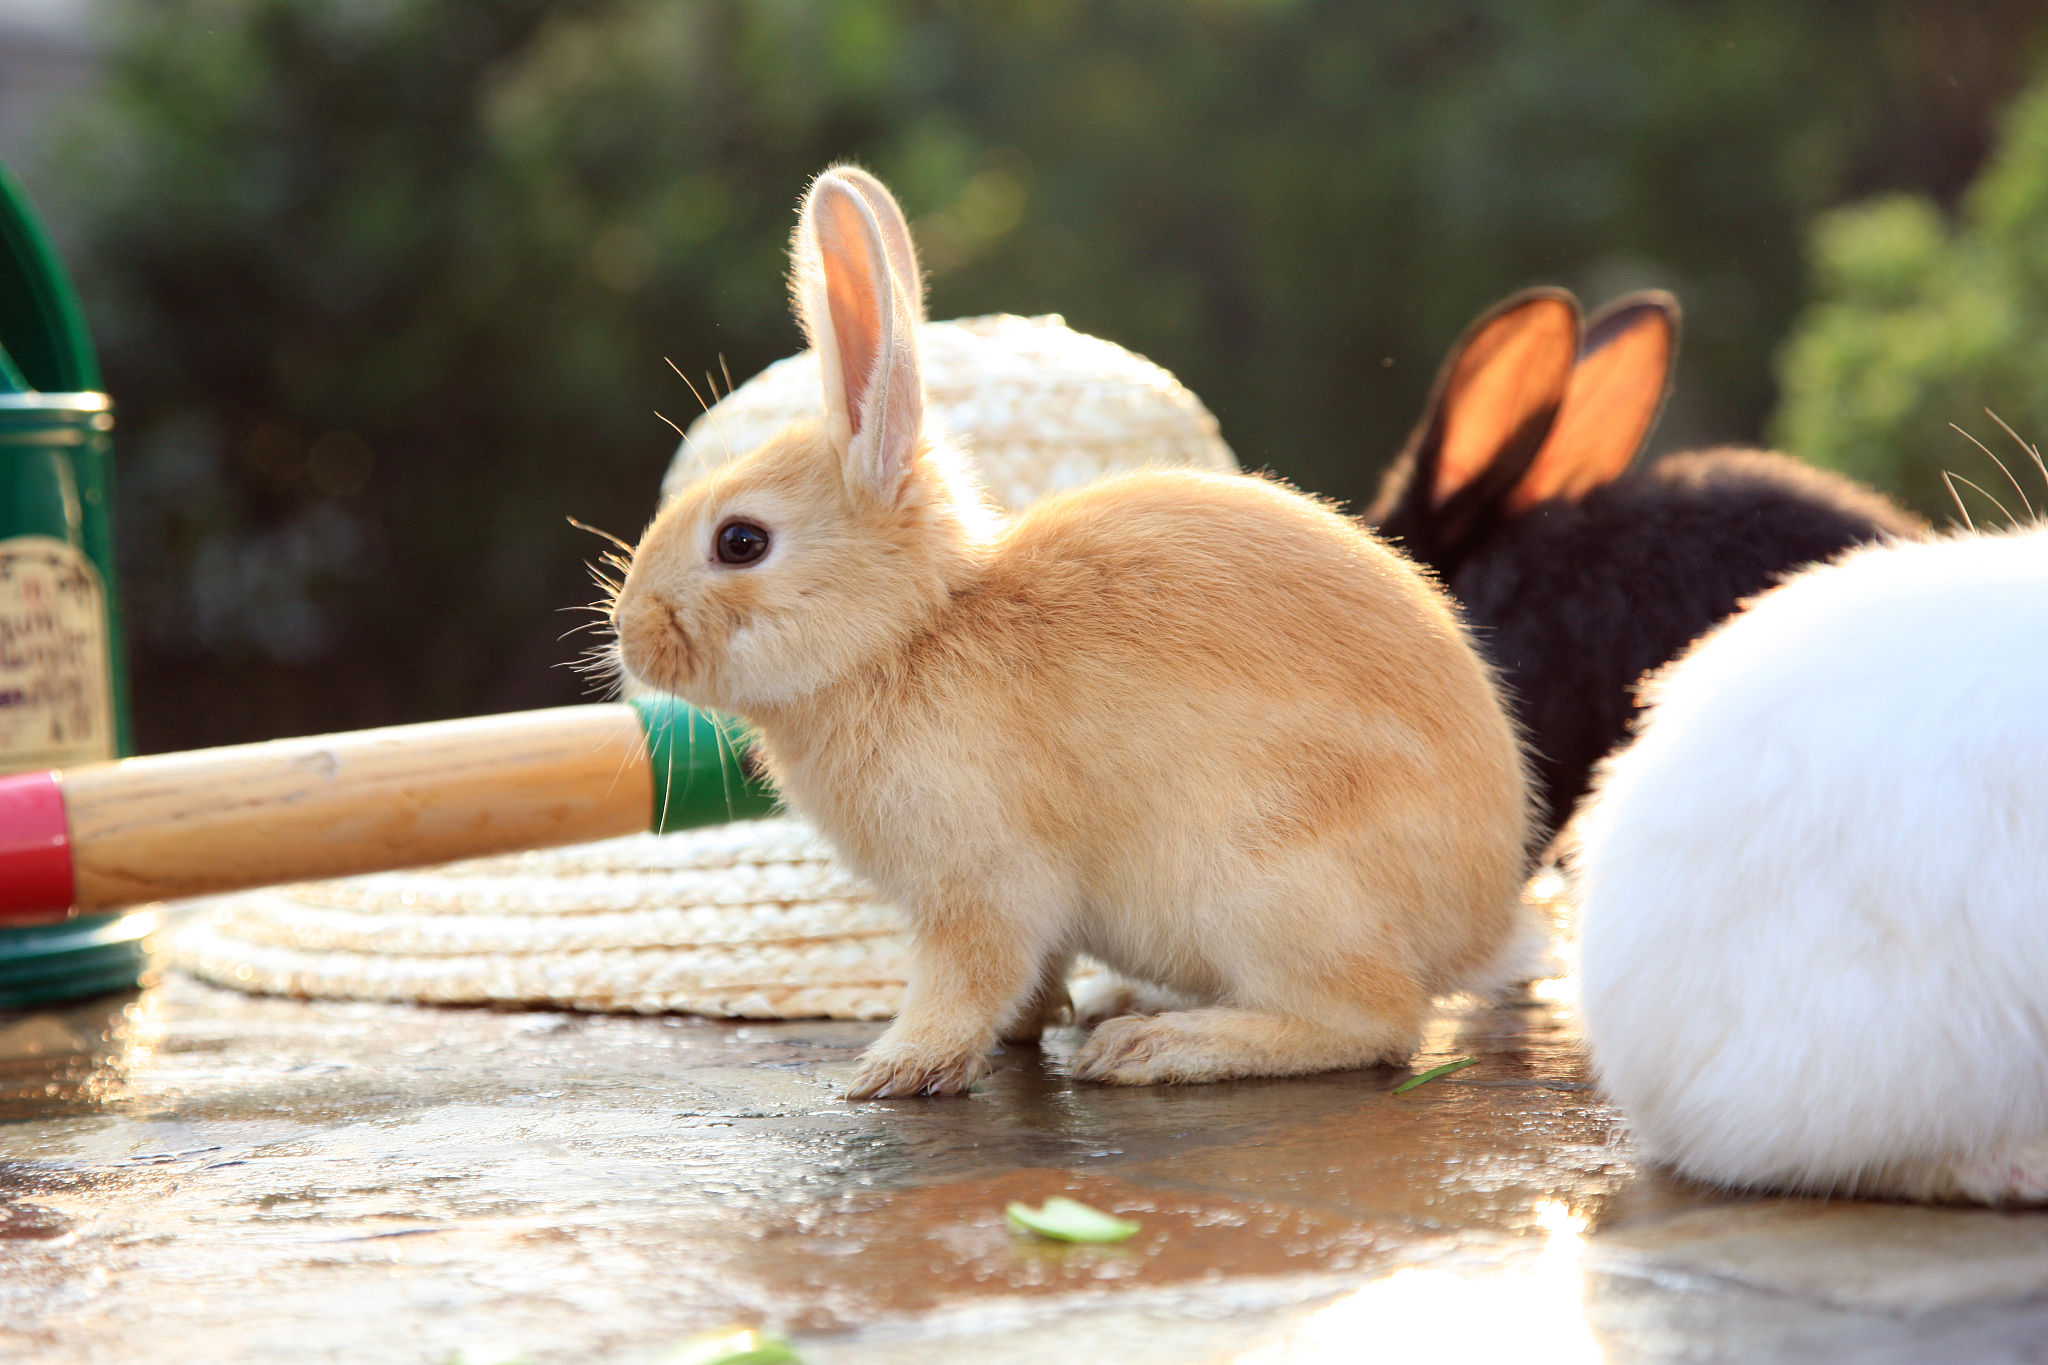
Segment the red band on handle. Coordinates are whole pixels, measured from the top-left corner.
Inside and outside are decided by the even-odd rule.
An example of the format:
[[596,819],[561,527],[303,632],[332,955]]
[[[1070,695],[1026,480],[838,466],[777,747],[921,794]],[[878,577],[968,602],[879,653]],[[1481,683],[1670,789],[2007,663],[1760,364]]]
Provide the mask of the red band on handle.
[[42,771],[0,777],[0,928],[61,921],[69,917],[74,898],[74,882],[66,816],[56,771]]

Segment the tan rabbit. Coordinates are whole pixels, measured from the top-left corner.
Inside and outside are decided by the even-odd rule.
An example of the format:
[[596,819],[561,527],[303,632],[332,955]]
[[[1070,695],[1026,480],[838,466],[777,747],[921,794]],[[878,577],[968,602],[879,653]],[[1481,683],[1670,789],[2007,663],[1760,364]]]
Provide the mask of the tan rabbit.
[[633,680],[751,721],[783,796],[910,917],[916,953],[901,1015],[864,1056],[850,1098],[961,1093],[983,1072],[998,1037],[1031,1037],[1064,1000],[1063,975],[1077,952],[1201,1006],[1101,1023],[1069,1065],[1076,1078],[1130,1084],[1305,1073],[1405,1059],[1433,995],[1488,984],[1520,949],[1529,800],[1518,747],[1491,680],[1443,594],[1383,543],[1324,505],[1258,478],[1179,471],[1137,472],[1049,498],[1003,523],[924,428],[915,330],[921,286],[910,237],[889,192],[863,171],[835,167],[811,186],[795,238],[795,307],[824,363],[824,413],[705,478],[664,510],[644,536],[613,610],[622,664]]

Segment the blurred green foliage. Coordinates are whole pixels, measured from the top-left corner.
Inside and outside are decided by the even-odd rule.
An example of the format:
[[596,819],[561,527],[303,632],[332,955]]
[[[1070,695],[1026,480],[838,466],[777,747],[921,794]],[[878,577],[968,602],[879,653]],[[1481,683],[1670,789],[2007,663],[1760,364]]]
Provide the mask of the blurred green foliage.
[[[1781,354],[1784,400],[1774,419],[1774,435],[1788,447],[1902,497],[1936,520],[1961,518],[1942,473],[1954,472],[1963,507],[1977,524],[2000,522],[2026,505],[2048,506],[2042,474],[1997,424],[2001,420],[2033,446],[2048,440],[2048,76],[2013,103],[1996,151],[1952,218],[1926,196],[1897,193],[1829,212],[1813,228],[1814,299]],[[1956,427],[1979,440],[2011,468],[2014,483]]]
[[1451,0],[1432,6],[1302,0],[114,0],[103,95],[53,176],[84,250],[82,280],[122,414],[120,495],[144,747],[154,748],[574,700],[560,610],[592,596],[580,566],[603,546],[565,525],[570,514],[632,539],[649,514],[674,437],[654,413],[687,420],[697,402],[667,366],[743,377],[800,345],[783,298],[783,248],[805,179],[836,158],[859,159],[898,190],[932,267],[932,315],[1050,311],[1167,364],[1216,410],[1239,457],[1336,497],[1364,497],[1418,409],[1439,355],[1474,312],[1514,287],[1551,280],[1598,299],[1643,284],[1673,288],[1688,306],[1688,346],[1664,441],[1754,438],[1773,397],[1767,363],[1801,298],[1806,223],[1844,198],[1897,187],[1946,199],[1966,182],[2042,23],[2035,0],[1937,7],[1900,0]]

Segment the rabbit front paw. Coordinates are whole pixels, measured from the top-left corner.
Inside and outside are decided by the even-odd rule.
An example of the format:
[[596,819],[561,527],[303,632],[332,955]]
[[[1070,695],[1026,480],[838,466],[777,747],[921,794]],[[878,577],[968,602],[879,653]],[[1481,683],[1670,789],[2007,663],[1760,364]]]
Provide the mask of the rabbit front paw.
[[868,1049],[846,1093],[849,1101],[929,1095],[937,1096],[961,1094],[991,1069],[984,1053],[921,1048],[915,1045],[891,1045],[885,1039]]

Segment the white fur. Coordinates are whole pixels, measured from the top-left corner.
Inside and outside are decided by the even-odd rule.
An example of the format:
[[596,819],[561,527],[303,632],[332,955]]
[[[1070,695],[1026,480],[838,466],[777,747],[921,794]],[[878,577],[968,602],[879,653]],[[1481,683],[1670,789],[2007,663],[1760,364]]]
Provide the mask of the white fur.
[[1648,1153],[1695,1177],[1720,1183],[2032,1202],[2048,1191],[2048,1122],[2048,529],[1858,551],[1766,595],[1652,683],[1655,709],[1636,743],[1611,761],[1578,829],[1583,1015],[1600,1081],[1625,1108]]

